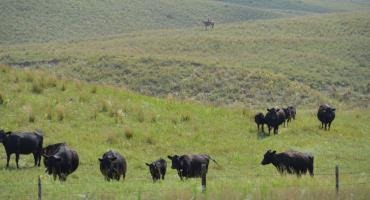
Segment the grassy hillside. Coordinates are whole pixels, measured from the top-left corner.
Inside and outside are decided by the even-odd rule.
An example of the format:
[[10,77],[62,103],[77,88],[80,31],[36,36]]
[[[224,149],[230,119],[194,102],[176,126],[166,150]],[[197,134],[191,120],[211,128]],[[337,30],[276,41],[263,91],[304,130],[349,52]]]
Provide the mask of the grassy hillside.
[[210,16],[219,23],[257,19],[281,17],[285,15],[278,12],[270,11],[208,0],[190,0],[186,1],[178,0],[152,0],[138,1],[122,0],[100,1],[96,0],[70,1],[60,1],[56,2],[33,0],[24,1],[20,0],[9,0],[0,2],[0,16],[2,20],[0,24],[0,43],[39,42],[54,40],[81,39],[110,35],[119,33],[150,29],[176,28],[194,26],[202,28],[201,21]]
[[[44,133],[44,144],[65,141],[79,153],[81,162],[77,171],[68,177],[67,182],[61,183],[44,174],[44,168],[32,168],[32,156],[21,155],[20,163],[21,169],[15,169],[14,154],[10,161],[10,169],[5,169],[5,153],[3,147],[0,148],[0,199],[35,199],[37,177],[42,174],[43,190],[43,198],[48,199],[188,199],[194,198],[207,199],[243,199],[247,198],[260,199],[315,199],[335,198],[333,167],[338,164],[341,171],[341,182],[340,197],[345,198],[365,199],[369,196],[370,176],[370,159],[369,128],[370,112],[361,110],[348,110],[344,107],[337,107],[337,116],[330,131],[321,131],[315,115],[316,107],[305,110],[298,107],[297,120],[287,128],[282,128],[280,134],[269,137],[258,133],[251,117],[255,111],[238,107],[219,108],[170,99],[160,99],[142,96],[125,90],[109,86],[101,86],[78,81],[64,80],[41,71],[17,70],[1,65],[0,72],[0,127],[9,130],[23,130],[42,129]],[[181,182],[174,170],[169,169],[166,180],[156,184],[152,183],[148,170],[144,163],[174,153],[209,153],[221,166],[211,163],[208,175],[208,188],[205,194],[200,193],[200,179]],[[281,151],[292,149],[312,153],[315,157],[315,178],[305,177],[298,179],[293,176],[279,176],[273,166],[260,166],[262,156],[267,149],[274,149]],[[97,158],[108,149],[114,149],[120,152],[127,158],[128,164],[127,179],[123,182],[105,182],[99,171]]]
[[232,104],[239,103],[253,107],[261,107],[292,104],[302,106],[315,106],[323,102],[365,107],[369,105],[370,83],[368,79],[370,72],[370,58],[368,54],[370,47],[370,36],[369,12],[354,12],[348,13],[270,20],[222,25],[211,31],[203,31],[198,29],[146,31],[120,35],[103,39],[77,42],[18,45],[0,45],[0,62],[20,67],[43,67],[54,73],[88,81],[120,85],[147,95],[168,96],[212,102],[219,104]]
[[128,32],[152,29],[159,29],[193,27],[202,28],[201,21],[209,17],[213,18],[217,23],[235,22],[249,20],[285,17],[287,16],[357,9],[370,6],[369,4],[354,2],[342,1],[329,4],[332,1],[325,1],[317,6],[317,2],[307,1],[276,0],[262,1],[241,1],[227,0],[223,1],[207,0],[143,0],[139,1],[121,0],[97,1],[99,0],[82,0],[77,2],[72,0],[54,2],[42,0],[4,0],[0,2],[0,43],[42,42],[54,40],[61,40],[82,39],[98,37]]

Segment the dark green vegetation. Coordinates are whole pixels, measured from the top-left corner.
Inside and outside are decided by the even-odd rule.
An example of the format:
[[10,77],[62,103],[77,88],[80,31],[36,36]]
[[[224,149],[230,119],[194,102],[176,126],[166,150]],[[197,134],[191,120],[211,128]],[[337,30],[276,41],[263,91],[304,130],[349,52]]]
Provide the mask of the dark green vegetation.
[[[65,183],[55,182],[45,174],[43,168],[34,168],[32,156],[21,155],[20,165],[21,169],[15,170],[14,154],[11,160],[9,169],[5,169],[5,151],[0,147],[0,199],[35,199],[37,176],[42,175],[44,199],[77,199],[81,198],[96,199],[172,199],[176,198],[187,199],[194,197],[205,198],[238,199],[252,197],[264,199],[279,198],[334,198],[334,165],[339,164],[341,171],[341,197],[348,198],[365,199],[369,194],[370,171],[369,167],[370,159],[369,129],[370,111],[347,110],[343,107],[337,107],[337,117],[330,131],[319,130],[319,123],[315,116],[316,110],[298,110],[297,120],[287,128],[282,128],[279,135],[269,137],[257,134],[255,125],[252,119],[254,111],[238,107],[220,108],[170,99],[164,100],[142,96],[116,87],[93,85],[78,81],[63,80],[40,71],[16,70],[4,66],[0,67],[0,95],[3,101],[0,105],[0,127],[9,130],[28,130],[40,128],[44,131],[44,145],[64,141],[79,152],[81,163],[77,171],[71,175]],[[220,166],[211,163],[208,178],[208,189],[206,194],[200,194],[200,179],[181,182],[174,170],[169,169],[166,181],[154,185],[145,163],[173,153],[195,153],[197,152],[208,153],[217,160]],[[281,151],[293,149],[315,154],[315,178],[305,177],[298,179],[293,176],[280,176],[272,166],[260,166],[261,158],[267,149],[274,149]],[[120,152],[127,158],[128,166],[127,179],[123,182],[106,182],[100,173],[97,158],[108,149],[114,149]]]
[[139,1],[123,0],[81,0],[77,2],[73,0],[56,1],[36,0],[1,0],[0,5],[0,43],[41,42],[56,40],[84,39],[128,32],[155,29],[195,27],[201,28],[201,21],[211,16],[217,23],[216,27],[219,23],[235,22],[248,20],[277,18],[298,15],[358,9],[370,6],[368,2],[356,2],[344,0],[335,2],[328,0],[322,1],[302,0],[269,0],[259,1],[211,0],[143,0]]
[[89,81],[123,86],[144,94],[165,97],[171,95],[179,98],[209,101],[218,104],[231,104],[240,103],[251,107],[294,104],[292,105],[316,107],[319,103],[328,102],[336,105],[340,104],[367,107],[369,103],[370,84],[369,80],[370,70],[370,58],[368,53],[370,48],[370,35],[369,12],[353,12],[347,13],[261,21],[223,25],[211,31],[205,31],[198,29],[146,31],[126,34],[110,38],[77,42],[1,46],[0,52],[0,62],[20,67],[42,67],[61,75]]

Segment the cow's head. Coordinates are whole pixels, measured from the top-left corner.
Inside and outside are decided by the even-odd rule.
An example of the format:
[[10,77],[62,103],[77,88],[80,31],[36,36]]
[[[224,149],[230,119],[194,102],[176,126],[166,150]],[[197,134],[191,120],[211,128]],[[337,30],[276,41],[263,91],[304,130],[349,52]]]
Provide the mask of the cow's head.
[[266,115],[269,115],[269,118],[272,120],[279,118],[277,116],[277,112],[281,109],[277,108],[268,108],[267,111],[268,111]]
[[177,155],[173,155],[175,156],[168,156],[168,157],[172,162],[171,168],[174,169],[181,169],[182,165],[182,159]]
[[161,175],[159,167],[154,163],[148,164],[149,163],[144,163],[148,166],[153,179],[153,180],[157,180],[160,179],[160,175]]
[[51,155],[51,156],[43,154],[45,167],[46,167],[46,171],[49,175],[53,174],[54,178],[54,180],[56,179],[56,175],[62,175],[61,173],[61,169],[63,161],[63,160],[60,156],[56,155]]
[[261,163],[262,165],[266,165],[272,163],[274,161],[275,157],[276,151],[274,151],[268,150],[264,155],[264,157]]
[[1,129],[0,132],[0,143],[2,143],[4,139],[5,139],[7,135],[11,134],[13,132],[9,131],[7,132]]
[[100,163],[100,169],[104,175],[108,176],[109,177],[113,177],[114,175],[117,171],[114,167],[113,163],[117,160],[117,157],[112,153],[107,154],[109,155],[104,155],[103,157],[98,159]]

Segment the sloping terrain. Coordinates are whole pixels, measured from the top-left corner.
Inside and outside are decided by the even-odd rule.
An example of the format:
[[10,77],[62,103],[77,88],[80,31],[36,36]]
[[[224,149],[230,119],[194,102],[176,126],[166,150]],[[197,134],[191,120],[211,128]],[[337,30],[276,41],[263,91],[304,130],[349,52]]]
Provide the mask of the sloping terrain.
[[[66,182],[53,181],[52,177],[45,174],[45,167],[33,167],[33,155],[20,155],[20,169],[15,169],[15,156],[12,155],[9,169],[5,168],[6,158],[4,148],[0,145],[0,199],[35,199],[37,194],[37,177],[41,174],[42,184],[42,195],[44,199],[196,199],[285,199],[289,198],[300,199],[335,199],[334,166],[340,165],[340,198],[366,199],[369,195],[370,173],[369,165],[370,159],[369,129],[370,111],[355,109],[348,110],[344,107],[337,107],[337,116],[330,131],[321,130],[315,115],[316,107],[305,109],[298,107],[296,120],[286,128],[281,127],[277,136],[258,133],[252,118],[256,110],[251,110],[240,107],[220,108],[171,99],[160,99],[139,95],[123,89],[58,78],[38,70],[16,69],[0,66],[0,129],[17,131],[41,129],[44,136],[44,146],[52,143],[65,142],[79,153],[80,164],[76,172],[70,175]],[[272,165],[262,166],[260,163],[267,149],[282,151],[292,149],[314,154],[315,177],[280,176]],[[176,171],[171,169],[167,154],[208,153],[220,164],[211,163],[207,177],[207,192],[201,194],[200,179],[180,180]],[[126,157],[128,165],[126,181],[114,182],[105,181],[99,169],[98,158],[109,149],[117,150]],[[166,180],[153,184],[146,163],[152,161],[160,157],[167,159],[168,164]]]
[[143,0],[139,1],[123,0],[81,0],[77,2],[73,0],[57,1],[35,0],[2,0],[0,4],[0,43],[11,43],[34,42],[77,40],[100,37],[135,31],[154,29],[163,29],[197,27],[203,29],[201,22],[209,17],[216,21],[216,25],[223,23],[244,21],[249,20],[278,18],[297,15],[322,13],[347,10],[351,10],[369,7],[369,3],[342,1],[325,1],[321,2],[309,1],[274,0],[262,1],[243,1],[227,0],[223,1],[205,0]]
[[200,100],[220,104],[230,104],[239,103],[253,107],[292,104],[302,106],[310,106],[325,102],[336,104],[341,103],[354,106],[368,106],[370,87],[369,77],[370,73],[370,58],[368,53],[370,48],[370,31],[369,12],[354,12],[348,13],[313,16],[232,24],[220,26],[211,31],[204,31],[199,29],[146,31],[131,33],[103,39],[77,42],[21,45],[2,45],[0,51],[0,62],[21,67],[43,67],[51,72],[78,79],[109,84],[120,85],[147,95],[162,96],[176,96],[180,98]]

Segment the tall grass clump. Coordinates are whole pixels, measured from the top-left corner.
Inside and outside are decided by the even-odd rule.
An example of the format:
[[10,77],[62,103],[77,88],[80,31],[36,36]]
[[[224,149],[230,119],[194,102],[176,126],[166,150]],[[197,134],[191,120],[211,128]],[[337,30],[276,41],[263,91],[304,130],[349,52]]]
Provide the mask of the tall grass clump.
[[103,112],[107,112],[112,110],[113,105],[111,101],[109,100],[103,100],[101,103],[101,107],[100,111]]
[[36,117],[33,111],[33,110],[32,106],[24,106],[24,108],[23,108],[27,115],[27,118],[28,122],[33,123],[36,121]]
[[53,76],[49,76],[46,81],[46,85],[49,87],[56,87],[57,85],[57,77]]
[[95,84],[91,89],[91,93],[94,94],[96,94],[97,90],[97,86]]
[[56,116],[58,121],[63,121],[65,118],[66,113],[65,112],[65,108],[64,106],[59,104],[59,105],[56,106]]
[[125,137],[130,140],[131,139],[133,138],[133,130],[129,127],[125,127],[124,132]]
[[0,93],[0,105],[4,104],[4,97],[2,93]]

